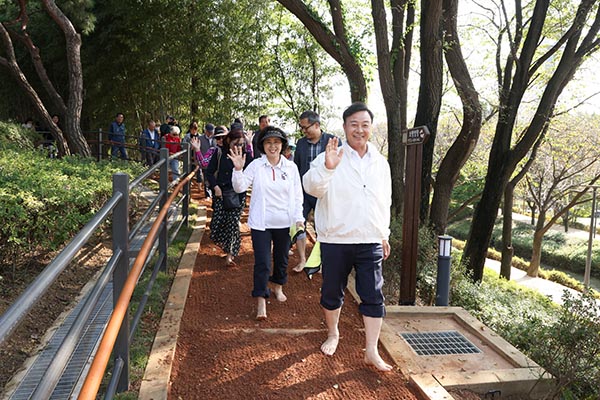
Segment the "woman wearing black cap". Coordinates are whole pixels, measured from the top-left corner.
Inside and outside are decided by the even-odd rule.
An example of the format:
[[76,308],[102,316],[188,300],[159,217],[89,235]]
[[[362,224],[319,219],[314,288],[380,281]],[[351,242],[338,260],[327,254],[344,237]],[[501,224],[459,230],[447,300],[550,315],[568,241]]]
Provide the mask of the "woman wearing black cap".
[[[304,221],[302,210],[303,194],[298,170],[295,164],[285,158],[282,154],[288,143],[286,134],[279,128],[268,126],[262,130],[258,139],[258,149],[263,156],[251,162],[244,171],[246,156],[240,148],[231,148],[228,154],[234,165],[232,180],[234,190],[239,193],[245,192],[252,185],[252,192],[248,221],[251,231],[255,262],[254,267],[254,283],[252,295],[258,299],[257,321],[266,319],[266,300],[270,295],[268,280],[274,284],[273,290],[277,300],[282,302],[287,300],[282,288],[287,281],[288,252],[290,245],[290,227],[293,223],[298,227],[303,227]],[[272,250],[273,267],[271,272],[271,246]]]

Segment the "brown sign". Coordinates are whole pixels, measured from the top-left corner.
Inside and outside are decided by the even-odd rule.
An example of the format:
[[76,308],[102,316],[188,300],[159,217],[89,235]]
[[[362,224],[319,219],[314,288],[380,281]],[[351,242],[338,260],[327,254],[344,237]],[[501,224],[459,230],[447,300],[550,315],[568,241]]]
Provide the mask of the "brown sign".
[[409,145],[422,144],[427,136],[429,136],[429,132],[427,126],[420,126],[413,128],[409,129],[403,132],[402,139],[404,145]]

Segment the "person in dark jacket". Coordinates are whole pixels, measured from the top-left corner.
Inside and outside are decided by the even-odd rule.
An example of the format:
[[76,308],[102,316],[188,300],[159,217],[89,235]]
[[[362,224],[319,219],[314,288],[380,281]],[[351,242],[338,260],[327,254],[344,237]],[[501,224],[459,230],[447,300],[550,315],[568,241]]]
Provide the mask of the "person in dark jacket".
[[154,164],[159,161],[160,156],[159,152],[161,147],[160,134],[156,127],[156,123],[154,120],[150,119],[147,124],[147,128],[142,131],[140,139],[140,144],[142,147],[142,152],[146,165],[150,166]]
[[[240,147],[245,152],[246,146],[243,128],[234,124],[224,140],[222,148],[217,150],[212,156],[206,171],[205,177],[208,181],[213,191],[213,214],[210,225],[210,239],[226,253],[225,260],[226,266],[235,264],[234,260],[239,252],[241,240],[239,224],[246,194],[242,193],[238,194],[240,202],[238,207],[226,209],[223,195],[233,192],[232,181],[233,163],[227,155],[231,147]],[[246,159],[247,166],[252,159],[249,155]]]
[[[294,162],[297,166],[301,177],[302,178],[310,168],[310,164],[318,155],[324,151],[329,140],[335,136],[325,132],[321,128],[320,115],[310,109],[302,113],[299,118],[299,126],[304,135],[297,143],[294,154]],[[296,244],[300,259],[299,264],[292,270],[299,273],[305,268],[306,262],[306,233],[301,233],[297,238]],[[306,221],[309,214],[315,208],[317,199],[304,191],[303,210],[303,215]]]
[[126,136],[126,129],[124,121],[124,115],[121,113],[117,113],[115,119],[111,124],[109,129],[109,133],[108,137],[111,142],[112,146],[111,151],[111,157],[116,158],[118,153],[120,154],[120,158],[127,160],[129,159],[125,148]]

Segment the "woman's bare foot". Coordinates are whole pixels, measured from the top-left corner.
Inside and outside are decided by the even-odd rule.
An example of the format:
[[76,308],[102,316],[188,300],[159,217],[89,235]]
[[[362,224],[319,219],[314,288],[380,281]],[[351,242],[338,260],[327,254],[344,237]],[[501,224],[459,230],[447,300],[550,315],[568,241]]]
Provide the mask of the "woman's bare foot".
[[287,300],[287,296],[283,293],[282,285],[280,285],[276,284],[273,291],[277,300],[281,302],[285,302]]
[[325,355],[330,356],[334,354],[337,348],[339,341],[339,335],[330,335],[327,339],[321,346],[321,350]]
[[305,263],[299,263],[299,264],[295,266],[292,270],[297,273],[302,272],[305,266]]
[[227,254],[226,257],[225,262],[227,266],[231,266],[236,265],[234,260],[234,256],[230,254]]
[[373,366],[378,370],[383,372],[387,372],[392,371],[393,367],[385,362],[380,356],[377,352],[371,353],[367,351],[365,354],[364,359],[365,364]]
[[266,308],[266,300],[263,296],[258,298],[257,307],[257,311],[256,320],[265,320],[267,319]]

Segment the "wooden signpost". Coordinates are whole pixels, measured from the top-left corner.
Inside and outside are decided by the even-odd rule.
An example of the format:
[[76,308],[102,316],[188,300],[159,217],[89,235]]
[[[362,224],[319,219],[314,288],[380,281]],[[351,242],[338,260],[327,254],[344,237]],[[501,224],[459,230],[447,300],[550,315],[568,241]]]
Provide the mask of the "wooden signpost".
[[423,144],[427,139],[430,133],[426,126],[419,126],[408,130],[403,133],[403,143],[406,147],[406,164],[404,198],[402,256],[402,266],[400,280],[400,305],[414,305],[416,300],[416,265],[418,253],[418,242],[419,214],[421,190],[421,181],[422,159]]

